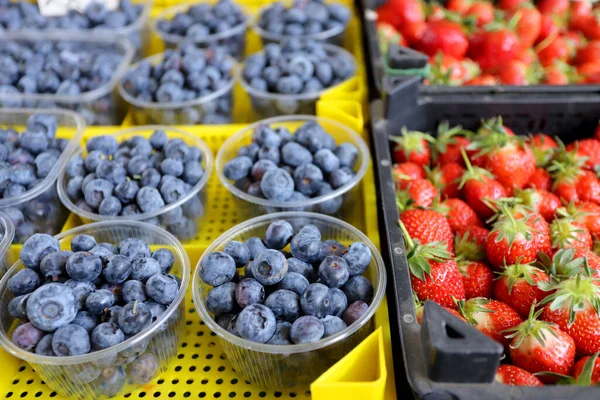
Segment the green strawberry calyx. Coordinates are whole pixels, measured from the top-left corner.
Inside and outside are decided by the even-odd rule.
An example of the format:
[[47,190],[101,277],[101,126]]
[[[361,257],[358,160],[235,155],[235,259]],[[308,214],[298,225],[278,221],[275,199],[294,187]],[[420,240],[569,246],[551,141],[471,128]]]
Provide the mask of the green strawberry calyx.
[[455,252],[456,256],[466,260],[480,261],[485,260],[486,256],[485,247],[476,243],[474,236],[472,236],[470,231],[467,231],[462,235],[459,233],[455,235]]
[[458,188],[462,189],[467,182],[471,180],[476,180],[480,181],[485,182],[486,179],[493,179],[496,177],[485,169],[478,167],[473,167],[468,158],[464,148],[461,148],[461,154],[465,163],[466,171],[460,179]]
[[537,268],[531,263],[521,263],[523,257],[519,257],[515,264],[506,266],[505,267],[504,271],[500,274],[500,278],[504,277],[507,281],[508,291],[510,295],[514,286],[519,280],[523,280],[531,286],[538,286],[537,282],[533,279],[535,275],[545,274],[541,269]]
[[409,157],[412,153],[423,154],[426,150],[427,143],[434,143],[435,139],[430,135],[422,132],[416,131],[408,131],[404,126],[401,131],[401,136],[396,136],[390,137],[390,140],[397,144],[396,149],[401,149],[406,157]]
[[548,333],[556,337],[557,337],[555,330],[557,326],[553,323],[539,320],[538,319],[543,310],[543,309],[536,310],[536,304],[535,300],[530,309],[529,317],[520,324],[513,328],[510,328],[502,332],[507,339],[512,339],[510,347],[514,349],[518,348],[526,338],[532,336],[539,342],[542,347],[545,347],[545,343]]
[[575,258],[575,251],[571,248],[566,249],[562,249],[556,252],[552,258],[551,258],[546,254],[542,252],[538,252],[538,266],[546,270],[551,276],[553,278],[558,281],[575,276],[580,273],[583,269],[585,259],[582,257]]
[[453,298],[453,300],[457,307],[459,314],[463,316],[468,323],[472,326],[477,326],[478,324],[477,320],[474,318],[474,314],[480,312],[493,314],[494,310],[486,307],[490,302],[490,300],[482,297],[472,298],[466,301]]
[[600,354],[600,353],[595,353],[588,358],[584,364],[581,374],[577,377],[569,376],[551,372],[541,372],[533,374],[539,376],[546,376],[550,377],[559,378],[556,384],[561,385],[573,385],[582,387],[597,386],[600,384],[593,385],[592,380],[593,374],[596,362]]
[[416,277],[422,280],[425,280],[426,276],[430,276],[431,270],[430,261],[442,262],[450,260],[452,257],[448,251],[445,243],[438,241],[425,244],[421,244],[418,240],[413,240],[401,220],[399,221],[402,232],[403,231],[407,252],[408,265],[411,273]]
[[529,217],[515,218],[510,211],[502,213],[507,217],[503,218],[499,218],[494,224],[491,233],[497,232],[498,234],[495,238],[495,242],[499,243],[504,240],[508,241],[509,248],[511,248],[516,239],[524,239],[530,242],[533,238],[533,228],[527,224]]
[[580,240],[577,234],[584,232],[584,230],[575,224],[575,220],[571,217],[561,217],[554,220],[549,226],[552,245],[555,248],[561,248],[561,249],[569,247],[574,242],[580,241]]

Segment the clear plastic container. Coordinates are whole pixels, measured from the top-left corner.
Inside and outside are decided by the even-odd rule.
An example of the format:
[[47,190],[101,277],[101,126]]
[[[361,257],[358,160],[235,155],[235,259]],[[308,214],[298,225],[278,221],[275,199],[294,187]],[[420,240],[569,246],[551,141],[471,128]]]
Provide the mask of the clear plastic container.
[[[237,212],[241,214],[242,218],[250,218],[268,213],[273,213],[287,211],[309,211],[333,215],[346,221],[357,212],[355,208],[360,202],[360,188],[359,184],[368,169],[370,158],[368,147],[364,140],[354,131],[348,127],[336,121],[320,117],[299,115],[273,118],[262,120],[246,127],[229,138],[225,142],[221,147],[216,158],[216,168],[218,176],[222,184],[234,197],[238,205]],[[333,136],[337,145],[344,143],[352,143],[358,150],[358,158],[354,168],[355,175],[347,184],[326,195],[299,201],[277,201],[254,197],[235,186],[234,182],[224,176],[224,165],[237,156],[239,148],[252,143],[252,133],[258,125],[285,126],[292,132],[301,125],[310,121],[318,122],[325,131]],[[332,207],[332,202],[338,202],[339,207]]]
[[[0,293],[2,300],[0,311],[0,343],[7,352],[29,363],[42,380],[53,390],[65,398],[90,399],[109,397],[130,392],[149,382],[140,382],[130,375],[131,364],[139,357],[150,357],[143,355],[151,354],[157,362],[159,366],[154,376],[166,370],[169,363],[177,354],[177,349],[184,337],[185,313],[184,297],[189,283],[190,263],[184,248],[173,236],[161,229],[151,225],[134,221],[108,221],[78,227],[55,236],[60,240],[61,249],[68,249],[73,236],[84,234],[92,235],[100,242],[116,243],[127,238],[138,238],[152,244],[151,248],[169,247],[175,257],[175,262],[170,273],[180,277],[182,284],[178,296],[158,319],[142,332],[111,348],[83,355],[67,357],[59,357],[43,356],[23,350],[13,344],[10,337],[18,322],[9,315],[7,307],[13,296],[7,289],[7,282],[16,273],[24,267],[20,261],[16,262],[0,282]],[[126,383],[122,389],[107,395],[105,381],[112,374],[127,374]]]
[[[183,241],[194,239],[203,225],[203,220],[205,216],[204,207],[206,199],[206,185],[212,173],[213,167],[213,158],[212,153],[206,144],[196,136],[183,130],[166,126],[145,126],[127,129],[109,134],[116,138],[119,143],[135,136],[150,137],[155,130],[164,130],[170,139],[180,138],[188,145],[198,147],[202,154],[202,165],[204,172],[202,179],[183,197],[179,201],[169,204],[155,212],[124,216],[106,216],[86,211],[77,206],[69,197],[66,190],[69,178],[64,167],[58,177],[58,195],[63,204],[72,212],[79,216],[85,224],[100,221],[121,221],[130,220],[146,222],[161,227]],[[72,157],[80,155],[85,156],[87,153],[85,149],[79,149]],[[180,214],[176,224],[173,224],[174,215]]]
[[[233,65],[232,76],[228,85],[209,95],[192,100],[174,103],[162,103],[143,101],[129,94],[123,87],[121,79],[118,85],[122,98],[129,104],[134,123],[138,125],[150,125],[154,124],[165,125],[230,124],[231,123],[233,110],[233,89],[235,81],[234,75],[237,64],[232,58]],[[149,62],[154,65],[163,59],[164,53],[162,53],[146,58],[140,62]],[[139,63],[131,66],[130,69],[135,69]]]
[[131,61],[133,54],[133,46],[126,40],[115,40],[109,37],[89,32],[79,32],[75,34],[71,32],[29,32],[2,32],[0,43],[13,42],[23,43],[50,42],[76,42],[94,49],[104,49],[117,54],[121,57],[121,61],[110,80],[98,88],[90,91],[84,92],[76,96],[70,96],[51,94],[0,94],[0,108],[11,107],[46,108],[60,108],[72,110],[81,114],[89,125],[119,125],[126,114],[126,109],[116,90],[117,83]]
[[[251,27],[254,32],[262,39],[263,46],[272,43],[279,43],[286,39],[300,37],[298,38],[320,41],[338,46],[343,46],[344,44],[345,34],[349,21],[344,25],[327,30],[314,34],[308,34],[299,36],[279,34],[266,31],[260,27],[259,22],[262,14],[273,5],[268,3],[268,5],[261,7],[255,17]],[[284,1],[278,1],[285,6],[288,7],[292,6],[293,0],[286,0]]]
[[[309,384],[367,337],[374,327],[373,316],[384,296],[386,285],[386,275],[384,263],[376,247],[362,232],[347,223],[332,217],[320,214],[301,212],[286,212],[259,217],[240,224],[221,235],[207,249],[200,260],[193,275],[192,292],[195,307],[204,323],[219,337],[221,345],[234,370],[252,383],[268,389],[284,388]],[[296,231],[305,224],[315,224],[322,232],[322,240],[336,240],[343,244],[348,244],[359,241],[365,243],[373,254],[372,261],[364,275],[372,282],[374,289],[373,299],[366,313],[355,323],[338,333],[314,343],[283,346],[262,344],[249,341],[229,333],[215,322],[205,305],[205,299],[211,287],[202,282],[198,274],[198,267],[206,255],[223,249],[230,240],[244,241],[253,236],[263,237],[270,223],[282,219],[290,222]]]
[[[248,24],[248,17],[243,8],[239,4],[235,4],[244,12],[245,20],[239,25],[231,28],[225,31],[207,36],[204,40],[191,42],[201,48],[207,48],[215,46],[224,47],[230,55],[239,61],[243,59],[246,45],[246,32]],[[182,43],[190,41],[186,37],[168,33],[161,31],[158,27],[159,21],[164,20],[171,20],[175,15],[186,11],[192,6],[205,3],[214,4],[217,0],[199,1],[196,0],[168,8],[155,17],[151,23],[152,31],[163,40],[166,48],[176,48]]]
[[36,113],[53,114],[57,119],[59,127],[55,137],[69,139],[69,143],[48,175],[39,184],[18,196],[0,199],[0,211],[10,215],[11,209],[16,208],[22,212],[25,218],[15,226],[15,242],[20,243],[32,233],[40,232],[54,235],[60,232],[68,216],[69,212],[60,201],[57,193],[56,182],[58,176],[72,154],[78,147],[85,128],[85,123],[79,115],[70,111],[54,109],[0,109],[0,128],[13,127],[20,132],[24,129],[29,116]]
[[10,251],[10,247],[14,238],[15,233],[15,229],[13,224],[8,216],[0,212],[0,278],[4,275],[14,262],[12,255]]
[[[258,118],[268,118],[282,115],[303,114],[313,115],[316,114],[316,104],[323,93],[335,87],[334,85],[317,92],[294,94],[283,94],[260,91],[253,88],[243,77],[243,64],[238,72],[238,81],[250,98],[252,109]],[[348,79],[356,75],[357,69],[356,61],[353,55],[342,48],[333,45],[325,44],[324,46],[328,55],[335,55],[346,58],[347,62],[351,64],[353,73]]]

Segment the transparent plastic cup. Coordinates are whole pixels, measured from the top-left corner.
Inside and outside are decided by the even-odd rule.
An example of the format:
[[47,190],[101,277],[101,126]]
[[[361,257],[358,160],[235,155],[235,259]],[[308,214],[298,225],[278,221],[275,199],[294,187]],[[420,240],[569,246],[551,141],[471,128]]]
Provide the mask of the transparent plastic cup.
[[[145,126],[127,129],[109,134],[115,138],[119,143],[127,140],[135,136],[150,137],[155,130],[163,130],[170,139],[180,139],[190,146],[198,147],[201,151],[202,157],[201,164],[204,170],[204,174],[201,180],[181,199],[154,212],[125,216],[105,216],[84,210],[76,205],[69,196],[66,190],[69,179],[66,173],[66,168],[62,169],[58,177],[58,195],[63,204],[72,212],[81,218],[84,223],[90,223],[98,221],[122,221],[129,220],[146,222],[166,230],[182,241],[192,240],[202,228],[205,216],[204,207],[206,199],[206,186],[213,169],[213,156],[208,146],[196,136],[183,130],[167,126]],[[87,153],[84,147],[74,153],[72,157],[80,155],[84,157]]]
[[[279,43],[290,38],[297,38],[320,41],[337,46],[344,46],[345,33],[347,29],[349,21],[344,25],[341,25],[337,27],[314,34],[306,34],[301,36],[280,34],[269,32],[260,27],[259,22],[262,15],[273,4],[269,4],[260,8],[253,21],[251,28],[261,39],[264,46],[270,43]],[[293,2],[292,0],[287,0],[283,1],[278,1],[287,7],[291,6]]]
[[[143,101],[134,97],[125,90],[120,79],[118,86],[120,94],[129,105],[135,125],[150,125],[154,124],[165,125],[230,124],[231,123],[233,110],[233,89],[235,81],[234,75],[237,63],[231,58],[234,66],[229,84],[215,92],[208,95],[192,100],[174,103],[163,103]],[[147,58],[139,62],[149,62],[154,65],[163,59],[165,53],[161,53]],[[135,69],[139,64],[131,65],[130,69]]]
[[243,76],[243,64],[238,71],[238,81],[250,98],[252,109],[258,118],[268,118],[282,115],[305,114],[312,115],[316,114],[316,104],[323,93],[345,82],[352,77],[356,75],[357,69],[356,61],[353,55],[342,48],[333,45],[325,44],[324,46],[328,55],[342,57],[346,59],[348,63],[352,65],[352,75],[346,80],[337,85],[329,87],[317,92],[293,94],[283,94],[260,91],[250,86]]
[[54,109],[0,109],[0,128],[12,127],[20,132],[25,129],[26,123],[30,115],[37,113],[41,113],[53,115],[57,118],[59,128],[56,134],[56,138],[68,139],[69,143],[47,176],[33,188],[17,196],[0,199],[0,211],[10,216],[12,210],[16,208],[24,214],[24,220],[19,220],[15,227],[15,242],[20,243],[32,233],[46,233],[54,235],[60,232],[70,212],[60,202],[57,192],[56,184],[59,173],[78,146],[85,129],[85,123],[79,115],[70,111]]
[[10,247],[14,238],[15,233],[15,229],[13,224],[8,216],[0,212],[0,233],[1,237],[0,242],[0,278],[5,274],[14,262],[10,251]]
[[[7,281],[25,266],[19,261],[15,263],[0,282],[0,294],[2,298],[0,313],[0,343],[5,350],[14,356],[27,362],[50,388],[65,398],[94,399],[115,396],[136,390],[167,369],[169,362],[176,356],[178,347],[184,338],[185,312],[184,298],[189,282],[190,265],[188,257],[182,245],[170,233],[151,225],[134,221],[108,221],[78,227],[56,236],[63,250],[70,248],[70,242],[76,235],[85,234],[94,236],[98,242],[117,243],[128,238],[139,238],[151,244],[151,248],[169,248],[175,256],[175,262],[170,273],[179,277],[182,281],[179,294],[163,314],[145,330],[117,345],[104,350],[82,355],[66,357],[41,356],[24,350],[13,344],[10,337],[19,322],[8,314],[8,303],[14,297],[7,289]],[[158,369],[152,377],[142,382],[130,372],[138,357],[153,357],[158,364]],[[126,374],[126,382],[122,389],[106,393],[108,386],[105,381],[112,374]]]
[[[221,147],[216,158],[216,166],[217,174],[222,184],[235,198],[238,212],[245,218],[250,218],[268,213],[273,213],[287,211],[309,211],[332,215],[345,220],[350,219],[355,213],[361,196],[359,183],[363,178],[370,162],[370,157],[368,147],[364,140],[354,131],[348,127],[336,121],[320,117],[300,115],[294,116],[279,117],[262,120],[246,127],[226,140]],[[252,196],[239,188],[224,175],[225,164],[237,156],[239,148],[252,143],[252,133],[257,126],[268,125],[273,127],[286,126],[293,133],[299,126],[310,121],[314,121],[321,125],[325,131],[334,137],[336,144],[349,143],[353,144],[358,150],[358,158],[354,167],[355,175],[348,183],[326,195],[299,201],[276,201]],[[338,203],[336,208],[332,203]]]
[[[320,214],[300,212],[288,212],[268,215],[249,220],[225,232],[210,245],[199,261],[193,276],[192,290],[194,305],[204,323],[219,337],[221,345],[234,370],[252,383],[268,389],[283,388],[309,384],[367,337],[374,327],[373,316],[385,294],[386,276],[384,263],[376,247],[362,232],[347,223],[332,217]],[[372,283],[374,288],[374,295],[367,311],[360,319],[342,331],[314,343],[281,346],[256,343],[237,337],[218,325],[206,307],[205,300],[211,287],[203,282],[198,275],[198,269],[204,257],[213,252],[222,250],[229,241],[244,241],[251,237],[263,237],[271,222],[282,219],[288,221],[294,226],[296,232],[305,224],[315,224],[322,232],[322,240],[336,240],[346,245],[359,241],[367,245],[373,255],[371,263],[364,274]]]
[[77,33],[61,31],[49,32],[28,31],[26,32],[2,32],[0,39],[0,45],[9,42],[27,43],[46,42],[76,42],[87,48],[102,49],[118,55],[121,61],[108,82],[93,90],[74,96],[50,94],[27,94],[23,93],[9,94],[4,93],[0,95],[0,108],[18,107],[37,108],[61,108],[75,111],[81,114],[89,125],[119,125],[126,114],[126,109],[116,90],[117,83],[127,68],[133,56],[133,46],[126,40],[116,40],[112,37],[98,33],[86,32],[81,31]]
[[210,35],[202,40],[192,41],[183,36],[167,33],[160,30],[158,25],[161,20],[171,20],[175,15],[186,11],[192,6],[205,3],[214,4],[217,0],[199,1],[196,0],[168,8],[155,17],[151,23],[152,31],[163,40],[166,48],[177,48],[181,43],[190,42],[201,48],[220,47],[227,49],[227,53],[239,61],[243,60],[246,43],[246,32],[248,25],[248,17],[242,6],[236,4],[244,13],[245,17],[244,21],[240,24],[225,31]]

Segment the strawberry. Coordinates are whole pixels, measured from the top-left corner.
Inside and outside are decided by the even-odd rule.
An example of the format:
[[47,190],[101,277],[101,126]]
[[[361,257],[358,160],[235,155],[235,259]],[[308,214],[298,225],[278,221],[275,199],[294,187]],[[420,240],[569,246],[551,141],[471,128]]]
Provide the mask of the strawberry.
[[458,230],[454,239],[456,256],[462,259],[480,261],[485,260],[486,256],[485,249],[489,232],[486,228],[478,226],[473,226]]
[[592,2],[588,1],[572,1],[571,4],[569,16],[569,29],[578,31],[581,30],[582,25],[584,25],[587,20],[592,14]]
[[566,146],[566,150],[570,152],[576,152],[578,157],[585,157],[586,161],[585,166],[588,168],[593,170],[596,166],[600,165],[600,140],[590,138],[586,139],[578,140]]
[[515,59],[507,62],[499,72],[497,75],[501,82],[507,85],[519,85],[517,86],[532,85],[538,83],[541,77],[539,72],[534,68],[530,67],[520,60]]
[[487,259],[493,267],[497,269],[503,269],[506,265],[510,265],[514,264],[518,261],[522,263],[528,263],[536,260],[538,247],[538,243],[534,235],[533,228],[530,226],[528,217],[519,217],[511,215],[511,211],[505,210],[494,223],[486,244]]
[[532,228],[532,232],[534,239],[536,243],[538,254],[541,252],[547,254],[552,254],[552,248],[549,224],[540,213],[532,212],[528,216],[527,224]]
[[473,167],[469,161],[465,153],[463,151],[463,158],[466,164],[467,170],[462,177],[459,186],[463,198],[466,199],[467,204],[473,209],[482,220],[486,220],[492,216],[495,212],[485,202],[490,201],[507,196],[506,189],[499,182],[495,180],[493,175],[486,170],[478,167]]
[[394,148],[394,160],[399,163],[408,161],[423,166],[430,164],[430,149],[428,143],[434,142],[434,139],[430,135],[416,131],[409,131],[404,128],[402,130],[401,136],[395,136],[390,138],[390,140],[397,144]]
[[[415,311],[417,322],[422,325],[422,321],[424,309],[424,304],[416,298]],[[444,309],[453,315],[460,319],[464,321],[464,318],[454,309],[446,307],[444,307]]]
[[571,51],[566,40],[563,36],[559,35],[553,38],[549,37],[544,41],[536,46],[536,52],[542,65],[546,67],[550,66],[559,61],[568,61],[571,57]]
[[439,4],[434,2],[435,3],[427,4],[426,9],[426,20],[427,22],[437,20],[441,20],[445,19],[446,11],[443,6]]
[[482,74],[478,76],[477,76],[472,79],[465,82],[464,85],[467,86],[494,86],[498,84],[498,81],[496,77],[490,74]]
[[586,227],[592,236],[592,238],[600,238],[600,205],[589,202],[583,202],[576,204],[570,203],[567,207],[560,210],[573,218],[578,223]]
[[584,258],[575,255],[575,250],[571,248],[572,249],[565,249],[555,252],[551,259],[548,254],[538,253],[539,260],[540,260],[539,264],[548,272],[548,274],[557,280],[567,279],[580,273],[583,271],[584,262]]
[[411,274],[411,282],[413,290],[420,300],[432,300],[445,307],[456,308],[453,299],[465,299],[464,287],[455,261],[447,250],[444,242],[433,242],[425,244],[421,244],[419,240],[413,240],[409,234],[407,229],[401,222],[400,226],[404,234],[407,251],[407,255],[408,263]]
[[506,304],[499,301],[482,298],[474,298],[464,301],[457,301],[459,312],[466,320],[471,325],[492,339],[500,343],[506,348],[510,341],[501,333],[508,329],[513,328],[520,324],[522,320],[518,313]]
[[[574,57],[573,64],[578,65],[587,64],[585,63],[594,62],[600,58],[600,40],[594,40],[588,42],[585,46],[579,49]],[[580,3],[585,3],[581,1]]]
[[466,299],[481,297],[487,298],[491,297],[494,283],[494,274],[489,266],[483,262],[479,261],[463,260],[458,262],[458,268],[463,282]]
[[494,381],[498,383],[515,386],[543,386],[543,384],[537,377],[525,370],[520,368],[513,365],[501,365],[498,369],[495,376]]
[[457,163],[463,166],[464,162],[461,155],[461,148],[466,148],[470,143],[468,137],[471,133],[463,129],[460,125],[452,127],[449,125],[448,121],[444,121],[439,124],[435,141],[432,147],[433,155],[433,161],[434,165],[442,165],[450,163]]
[[[537,55],[533,49],[532,48],[528,48],[522,47],[514,59],[523,62],[525,65],[530,66],[534,65],[534,63],[538,64],[537,61]],[[539,64],[535,66],[539,69]]]
[[575,365],[573,369],[573,376],[578,384],[582,386],[583,381],[588,384],[584,386],[588,386],[597,385],[600,383],[600,360],[598,357],[598,353],[591,356],[582,357]]
[[429,62],[430,66],[428,75],[427,76],[428,84],[433,85],[438,85],[457,86],[461,85],[466,81],[479,74],[480,70],[477,64],[467,59],[462,59],[460,60],[439,51],[435,56],[430,58]]
[[414,209],[408,209],[400,213],[400,220],[412,238],[422,244],[426,244],[434,242],[442,242],[446,244],[446,249],[452,254],[454,250],[454,238],[450,227],[446,219],[441,213],[432,210]]
[[576,187],[579,201],[584,202],[592,202],[600,204],[600,182],[598,178],[594,172],[587,170],[585,170],[577,179]]
[[577,71],[580,77],[580,83],[596,84],[600,82],[600,61],[594,61],[592,62],[588,62],[577,66]]
[[489,26],[493,24],[488,24],[485,28],[474,35],[470,41],[467,55],[474,61],[477,62],[483,71],[493,73],[499,70],[510,61],[516,57],[521,48],[521,43],[516,33],[508,29],[501,26]]
[[509,18],[517,17],[516,24],[516,31],[520,39],[523,48],[528,48],[532,47],[540,33],[541,27],[541,14],[531,3],[525,3],[514,11],[506,14]]
[[534,312],[535,308],[531,307],[528,319],[512,329],[508,329],[505,333],[511,333],[506,337],[511,339],[509,349],[512,362],[517,366],[531,373],[542,372],[550,372],[562,374],[568,373],[574,364],[576,347],[573,339],[555,324],[545,321],[538,320],[542,310]]
[[467,17],[471,17],[475,19],[477,27],[481,27],[493,21],[494,19],[494,7],[492,3],[487,1],[475,1],[469,8],[463,16],[469,18]]
[[394,164],[392,168],[392,174],[396,183],[398,187],[403,187],[410,181],[414,179],[424,179],[426,175],[425,176],[425,171],[422,166],[415,163],[409,162],[403,162],[405,163]]
[[543,167],[549,164],[553,157],[555,151],[558,147],[557,142],[550,136],[546,135],[542,133],[537,133],[529,137],[527,142],[531,149],[536,160],[536,167]]
[[461,59],[465,57],[469,44],[468,40],[463,27],[459,23],[445,19],[443,20],[434,20],[427,23],[425,29],[416,46],[417,49],[429,56],[435,56],[439,51],[457,59]]
[[544,68],[544,76],[542,80],[544,84],[551,85],[564,85],[572,83],[577,83],[580,79],[576,68],[562,61],[556,60],[552,64]]
[[458,182],[464,173],[464,168],[457,163],[449,163],[437,167],[427,172],[427,178],[432,182],[434,186],[440,190],[443,198],[455,198],[459,196]]
[[540,31],[536,40],[535,43],[537,45],[545,41],[546,39],[551,38],[558,36],[561,30],[558,24],[555,20],[555,18],[551,15],[542,14]]
[[537,9],[543,14],[561,16],[567,15],[569,8],[569,0],[540,0],[536,2]]
[[521,264],[518,260],[517,263],[506,267],[494,285],[494,298],[507,304],[517,311],[522,318],[527,318],[530,310],[534,302],[538,303],[546,297],[548,293],[541,290],[538,286],[538,281],[550,282],[550,278],[544,271],[529,264]]
[[446,3],[446,8],[450,11],[457,13],[457,14],[464,15],[467,11],[472,5],[473,4],[473,0],[448,0]]
[[579,192],[577,186],[581,176],[585,174],[583,167],[585,164],[585,160],[578,157],[575,152],[568,152],[563,146],[555,152],[555,158],[551,163],[548,170],[553,180],[552,192],[565,202],[580,202]]
[[463,201],[457,198],[451,198],[442,202],[434,208],[436,210],[442,213],[446,217],[453,233],[458,231],[467,229],[473,226],[483,226],[476,213]]
[[555,324],[573,339],[576,347],[578,356],[590,355],[600,351],[600,288],[597,284],[597,279],[590,277],[589,268],[585,274],[581,274],[562,281],[551,287],[557,290],[545,298],[542,302],[544,306],[541,319]]
[[535,188],[543,190],[550,190],[552,185],[552,181],[550,175],[546,169],[537,167],[534,171],[528,183],[524,188]]
[[557,210],[561,205],[560,199],[554,194],[543,189],[529,188],[531,189],[515,190],[514,197],[521,200],[523,205],[540,214],[546,221],[551,222],[554,218]]
[[380,22],[378,22],[376,27],[377,31],[378,40],[381,51],[386,54],[390,44],[395,44],[401,46],[407,46],[408,44],[399,32],[391,24]]
[[427,179],[416,179],[409,181],[403,181],[405,186],[397,192],[397,204],[400,209],[404,209],[411,205],[417,207],[426,207],[430,206],[435,198],[439,196],[439,192],[435,186]]
[[591,40],[596,40],[600,39],[600,16],[595,9],[591,14],[582,18],[580,29],[586,37]]
[[530,1],[528,0],[500,0],[496,2],[497,7],[501,10],[508,11],[516,10],[517,9],[522,5],[526,4]]
[[550,225],[550,233],[552,245],[555,249],[565,249],[569,248],[585,250],[590,250],[592,247],[592,238],[587,228],[582,224],[576,222],[572,217],[562,217],[554,220]]
[[401,32],[402,36],[411,44],[415,42],[422,33],[424,26],[425,16],[422,3],[418,0],[391,0],[386,2],[377,10],[378,16],[378,21],[386,22],[392,25]]

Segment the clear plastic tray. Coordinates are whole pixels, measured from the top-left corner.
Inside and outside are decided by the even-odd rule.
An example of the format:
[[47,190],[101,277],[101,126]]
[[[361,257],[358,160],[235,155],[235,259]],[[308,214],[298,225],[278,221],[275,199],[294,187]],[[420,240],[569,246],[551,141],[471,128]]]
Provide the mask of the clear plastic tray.
[[[19,208],[25,216],[25,222],[30,222],[34,224],[36,232],[56,234],[61,230],[69,214],[68,210],[63,206],[59,199],[56,188],[56,182],[60,171],[66,164],[71,155],[78,147],[85,128],[85,124],[81,117],[75,113],[65,110],[51,109],[0,109],[0,127],[13,127],[20,132],[23,130],[30,115],[37,113],[41,113],[54,115],[57,119],[59,127],[55,137],[69,139],[69,143],[48,175],[39,184],[18,196],[0,199],[0,211],[8,212],[10,208]],[[15,242],[23,242],[20,236],[21,226],[17,225],[15,229]]]
[[[204,118],[214,115],[220,107],[219,102],[225,102],[229,109],[224,111],[220,114],[223,118],[217,122],[223,124],[231,123],[233,108],[233,89],[235,82],[234,76],[237,64],[232,57],[232,62],[234,66],[231,79],[229,84],[221,89],[206,96],[197,99],[175,103],[162,103],[142,101],[129,94],[123,87],[121,81],[118,82],[119,91],[122,97],[130,106],[133,122],[137,125],[150,125],[154,124],[163,125],[187,125],[206,124],[210,122]],[[149,61],[152,65],[161,61],[163,57],[163,52],[147,58],[139,62]],[[139,63],[131,66],[130,69],[136,68]]]
[[[161,229],[151,225],[134,221],[108,221],[83,226],[67,231],[56,236],[60,241],[61,249],[68,249],[74,236],[82,234],[92,235],[100,242],[116,243],[127,238],[139,238],[158,247],[168,247],[175,256],[175,262],[171,272],[182,279],[181,288],[178,296],[162,315],[143,332],[111,348],[83,355],[67,357],[57,357],[43,356],[23,350],[12,343],[10,335],[18,322],[8,314],[8,303],[14,297],[7,289],[7,282],[16,273],[24,267],[20,261],[15,263],[0,282],[0,294],[3,299],[0,310],[0,343],[7,352],[29,363],[36,372],[52,390],[65,397],[81,399],[95,399],[105,397],[101,390],[103,376],[115,368],[128,374],[128,365],[143,354],[152,354],[159,365],[156,375],[168,369],[168,364],[177,355],[177,349],[184,337],[185,317],[184,297],[189,283],[190,266],[188,257],[182,245],[172,235]],[[144,386],[128,378],[125,385],[119,393],[123,394]],[[90,378],[97,377],[89,382]]]
[[[201,41],[194,41],[194,44],[201,48],[208,48],[214,46],[225,47],[230,55],[238,60],[243,60],[246,43],[246,31],[248,24],[248,15],[240,5],[236,4],[244,13],[246,17],[243,23],[226,31],[210,35]],[[152,30],[157,36],[161,38],[167,48],[175,48],[180,44],[186,41],[185,37],[164,32],[157,28],[160,20],[171,20],[176,14],[187,11],[191,7],[195,5],[205,3],[214,4],[217,0],[199,1],[195,0],[171,7],[163,11],[154,18],[151,24]]]
[[[377,249],[369,239],[359,230],[340,220],[326,215],[302,212],[288,212],[268,215],[249,220],[231,229],[223,234],[208,248],[199,261],[193,276],[192,292],[195,307],[204,323],[219,337],[220,343],[234,370],[251,382],[259,386],[271,389],[278,388],[287,388],[310,383],[331,366],[366,338],[373,329],[373,317],[385,294],[386,280],[385,266]],[[205,305],[205,300],[210,287],[202,282],[197,272],[203,257],[212,252],[219,251],[231,240],[244,241],[253,236],[263,237],[270,223],[282,219],[288,221],[297,229],[306,224],[315,224],[322,232],[322,240],[336,240],[344,244],[360,241],[366,244],[374,255],[365,275],[373,283],[374,291],[373,299],[366,313],[357,321],[343,331],[314,343],[284,346],[261,344],[245,340],[235,336],[219,326],[212,318]]]
[[[216,166],[217,174],[222,185],[231,193],[238,204],[237,210],[245,219],[265,214],[286,211],[309,211],[325,213],[321,206],[325,203],[342,197],[342,204],[338,211],[333,214],[337,217],[346,220],[350,219],[356,212],[356,206],[361,202],[359,184],[367,171],[370,161],[368,146],[358,134],[346,126],[328,118],[299,115],[295,116],[278,117],[259,121],[244,128],[227,139],[218,152],[216,159]],[[357,147],[359,155],[354,170],[355,176],[345,185],[324,196],[320,196],[301,201],[275,201],[252,196],[235,186],[233,182],[226,178],[223,171],[226,163],[237,156],[239,148],[252,143],[252,133],[258,125],[287,126],[293,133],[296,128],[309,121],[317,122],[323,127],[325,131],[333,136],[337,145],[344,143],[351,143]]]
[[[135,215],[110,217],[88,212],[75,205],[71,200],[66,191],[68,180],[65,168],[60,173],[58,179],[58,195],[63,204],[72,212],[81,218],[84,223],[89,223],[99,221],[117,221],[132,220],[152,223],[159,226],[168,231],[182,241],[187,241],[195,238],[204,225],[203,221],[205,216],[206,192],[205,187],[212,173],[213,165],[213,158],[212,153],[204,141],[192,134],[177,128],[165,126],[143,126],[106,134],[116,138],[118,143],[127,140],[135,136],[150,137],[155,130],[162,130],[168,135],[169,139],[181,139],[188,145],[198,147],[202,154],[202,165],[204,172],[202,179],[195,185],[189,193],[178,201],[170,204],[154,212]],[[183,209],[182,214],[186,220],[191,220],[195,229],[191,230],[186,227],[167,225],[164,216],[169,213],[173,214],[179,208]],[[80,149],[73,156],[86,154],[85,149]]]
[[110,80],[100,87],[96,89],[82,93],[76,96],[69,96],[50,94],[0,94],[0,107],[7,104],[32,108],[63,108],[79,112],[89,125],[119,125],[123,119],[126,109],[119,98],[116,88],[117,83],[131,61],[133,54],[133,49],[128,40],[115,40],[109,37],[90,33],[79,32],[76,36],[71,32],[2,32],[0,43],[16,41],[22,43],[49,42],[79,42],[91,48],[102,48],[108,51],[115,52],[121,56],[121,62]]
[[284,115],[305,114],[312,115],[316,115],[316,104],[323,93],[338,86],[343,84],[356,75],[358,69],[356,61],[352,54],[342,48],[328,44],[324,44],[326,51],[329,55],[337,54],[343,56],[352,66],[353,73],[348,79],[334,86],[329,87],[317,92],[294,94],[282,94],[259,91],[251,87],[249,83],[243,78],[243,65],[239,68],[237,79],[244,91],[249,95],[253,112],[259,118],[266,118]]
[[14,261],[12,258],[12,254],[10,250],[10,247],[14,238],[15,233],[15,229],[13,224],[8,216],[0,212],[0,233],[1,237],[0,244],[0,279],[11,266]]

